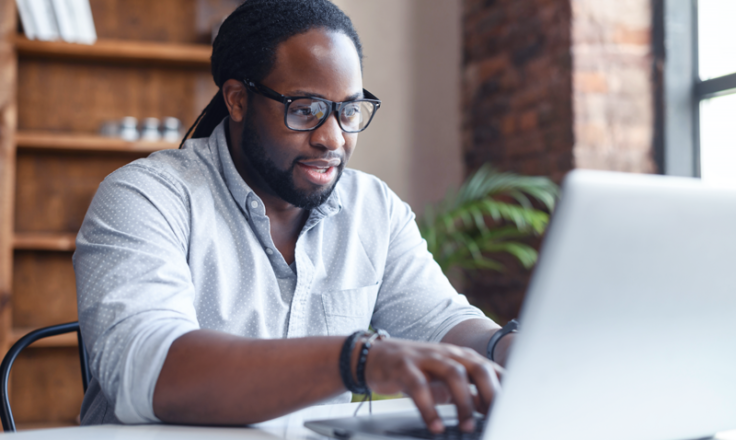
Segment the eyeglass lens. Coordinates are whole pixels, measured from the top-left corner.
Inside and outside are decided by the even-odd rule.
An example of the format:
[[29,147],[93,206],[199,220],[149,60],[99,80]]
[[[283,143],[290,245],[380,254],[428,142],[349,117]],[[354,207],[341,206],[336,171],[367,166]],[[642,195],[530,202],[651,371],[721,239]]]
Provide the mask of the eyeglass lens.
[[[328,103],[323,101],[307,98],[299,98],[291,102],[287,110],[287,115],[286,120],[288,128],[299,130],[307,130],[315,127],[331,114],[331,109]],[[373,103],[365,101],[349,101],[341,104],[339,108],[339,121],[341,128],[347,132],[357,132],[362,130],[367,126],[370,121],[375,108]]]

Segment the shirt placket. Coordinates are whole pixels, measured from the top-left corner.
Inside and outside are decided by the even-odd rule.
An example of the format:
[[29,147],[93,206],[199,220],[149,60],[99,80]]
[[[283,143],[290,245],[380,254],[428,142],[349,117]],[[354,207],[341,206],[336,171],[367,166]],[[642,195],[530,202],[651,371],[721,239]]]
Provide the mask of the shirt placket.
[[[277,278],[282,279],[289,278],[292,282],[278,284],[281,296],[284,300],[293,301],[294,293],[294,284],[293,279],[296,275],[277,250],[270,234],[270,220],[265,214],[265,208],[261,200],[256,194],[252,192],[247,195],[244,209],[247,214],[247,219],[271,265],[272,268]],[[297,260],[297,267],[300,265]]]
[[310,323],[308,314],[312,283],[315,277],[316,269],[316,262],[311,259],[309,250],[305,248],[307,242],[306,237],[309,233],[311,229],[318,225],[321,220],[325,217],[325,213],[318,209],[312,211],[300,234],[296,244],[295,253],[295,259],[297,263],[297,283],[292,304],[287,334],[287,337],[291,338],[309,336],[308,328]]

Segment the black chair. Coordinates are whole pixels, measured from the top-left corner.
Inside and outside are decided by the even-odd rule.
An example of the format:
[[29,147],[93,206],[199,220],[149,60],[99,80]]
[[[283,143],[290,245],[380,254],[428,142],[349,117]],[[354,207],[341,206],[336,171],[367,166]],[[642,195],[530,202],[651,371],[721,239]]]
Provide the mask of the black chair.
[[0,414],[2,421],[2,426],[5,432],[15,432],[16,428],[10,406],[8,391],[8,381],[11,368],[16,358],[21,351],[37,340],[44,338],[73,332],[77,332],[83,387],[86,392],[90,379],[90,375],[87,354],[83,344],[81,332],[78,322],[69,323],[51,326],[39,329],[31,332],[19,339],[11,348],[5,356],[0,367],[1,382],[0,393],[0,397],[2,401],[2,410]]

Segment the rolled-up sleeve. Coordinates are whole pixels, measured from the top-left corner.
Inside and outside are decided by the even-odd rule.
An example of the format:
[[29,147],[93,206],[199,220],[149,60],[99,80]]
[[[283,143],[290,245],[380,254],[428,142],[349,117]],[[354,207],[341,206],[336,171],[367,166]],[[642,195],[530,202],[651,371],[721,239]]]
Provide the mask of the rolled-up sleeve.
[[423,341],[439,342],[449,330],[461,322],[470,319],[488,319],[479,309],[469,304],[465,296],[457,292],[445,276],[427,248],[426,242],[421,236],[410,207],[399,199],[388,187],[384,187],[387,203],[388,220],[390,227],[389,243],[384,275],[374,311],[372,323],[374,327],[386,329],[394,336]]
[[159,421],[153,411],[153,394],[157,380],[170,346],[178,337],[199,327],[194,306],[195,292],[187,262],[190,208],[186,190],[171,177],[155,169],[134,163],[113,173],[100,186],[92,202],[77,238],[77,248],[73,259],[76,275],[79,321],[90,357],[91,374],[97,379],[108,402],[114,405],[116,417],[123,423],[150,423]]

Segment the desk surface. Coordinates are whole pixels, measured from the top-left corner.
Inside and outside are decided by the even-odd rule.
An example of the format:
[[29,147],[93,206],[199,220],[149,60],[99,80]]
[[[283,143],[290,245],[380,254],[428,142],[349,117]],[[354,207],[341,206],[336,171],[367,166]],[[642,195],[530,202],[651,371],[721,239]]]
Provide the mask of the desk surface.
[[[133,439],[137,440],[198,439],[276,440],[286,439],[293,440],[322,440],[327,438],[303,427],[304,421],[311,420],[352,416],[359,404],[355,403],[313,406],[279,418],[247,427],[235,428],[201,427],[169,425],[136,425],[132,426],[112,425],[61,428],[19,432],[12,436],[20,440],[96,440],[101,438],[119,440]],[[411,410],[416,410],[409,398],[373,402],[373,414]],[[736,440],[736,431],[729,431],[715,436],[713,440]],[[359,415],[368,415],[368,402],[360,408]],[[593,432],[591,439],[596,438]]]
[[[171,425],[136,425],[132,426],[112,425],[104,425],[81,427],[72,427],[18,432],[13,435],[13,439],[24,440],[96,440],[103,438],[120,440],[131,439],[139,440],[200,439],[277,440],[283,439],[298,440],[319,440],[327,438],[303,427],[304,421],[310,420],[352,416],[359,403],[340,404],[313,406],[279,418],[247,427],[237,428],[198,427]],[[373,414],[415,409],[410,399],[398,399],[373,402]],[[360,408],[359,415],[368,415],[368,401]]]

